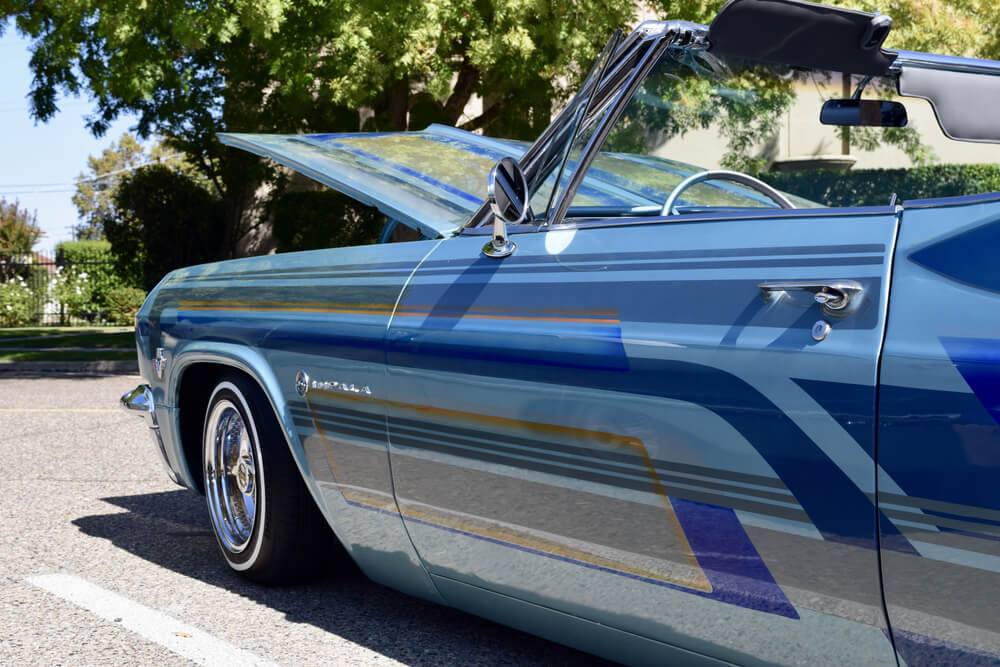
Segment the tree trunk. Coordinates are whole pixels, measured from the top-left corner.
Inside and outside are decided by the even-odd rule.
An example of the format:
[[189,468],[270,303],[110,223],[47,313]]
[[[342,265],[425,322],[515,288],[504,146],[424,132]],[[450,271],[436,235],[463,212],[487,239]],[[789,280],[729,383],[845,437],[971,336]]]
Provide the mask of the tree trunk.
[[390,87],[387,102],[387,110],[390,126],[392,130],[403,131],[407,129],[407,122],[409,99],[409,83],[406,77],[396,82]]

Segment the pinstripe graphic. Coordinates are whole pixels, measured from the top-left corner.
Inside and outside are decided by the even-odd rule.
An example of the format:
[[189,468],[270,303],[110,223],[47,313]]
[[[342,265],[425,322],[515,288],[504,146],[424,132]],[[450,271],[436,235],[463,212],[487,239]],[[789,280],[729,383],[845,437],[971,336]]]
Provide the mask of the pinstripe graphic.
[[[650,492],[659,498],[686,557],[684,562],[645,557],[627,550],[552,533],[410,500],[398,511],[388,505],[389,499],[336,482],[347,502],[355,507],[397,514],[410,521],[527,552],[789,618],[798,618],[797,612],[781,591],[729,505],[740,505],[738,498],[717,495],[725,492],[755,495],[765,501],[756,509],[767,512],[796,502],[780,480],[735,472],[726,472],[650,459],[639,439],[612,434],[482,415],[312,389],[305,401],[290,404],[296,428],[316,431],[336,479],[337,474],[332,433],[347,440],[379,442],[385,437],[383,416],[343,406],[382,405],[411,413],[414,418],[390,417],[396,445],[408,437],[423,437],[422,448],[431,442],[475,444],[490,450],[520,450],[520,458],[499,462],[531,468],[528,459],[555,461],[555,474],[573,477],[564,464],[571,460],[578,476],[598,462],[600,469],[612,468],[612,474],[591,481]],[[703,499],[725,504],[703,504],[696,488],[725,490]],[[454,424],[471,420],[490,429],[481,432]],[[735,552],[745,554],[738,562],[721,555]],[[468,458],[472,450],[468,449],[447,454]],[[684,521],[675,509],[679,502],[684,509]],[[522,456],[530,449],[539,453],[536,457]],[[697,539],[697,546],[688,539],[689,530]],[[795,518],[809,520],[800,509]],[[672,498],[675,491],[689,499]],[[662,482],[667,478],[682,484]]]
[[[534,471],[652,493],[662,490],[669,496],[804,522],[810,520],[789,490],[777,479],[722,471],[645,458],[631,453],[600,450],[516,437],[508,432],[494,433],[458,428],[433,422],[392,418],[393,442],[457,457],[526,468]],[[292,406],[296,426],[331,430],[343,435],[376,441],[383,437],[384,427],[381,418],[377,423],[364,413],[311,404],[308,411]]]
[[[654,261],[610,263],[608,259],[593,260],[598,268],[622,271],[683,271],[695,269],[730,269],[835,266],[881,266],[885,260],[882,254],[833,256],[805,256],[790,258],[764,259],[688,260]],[[308,275],[274,273],[257,276],[238,276],[242,280],[295,280],[325,278],[405,277],[409,275],[409,270],[379,271],[360,269],[356,271],[337,271],[329,270]],[[561,262],[555,265],[515,265],[506,271],[510,274],[535,275],[543,273],[556,274],[562,273],[568,268],[596,268],[592,265]],[[458,272],[453,268],[428,268],[421,270],[421,276],[458,277]],[[480,274],[490,274],[493,270],[489,266],[476,269],[465,269],[463,273]],[[196,281],[217,281],[228,282],[232,278],[199,277]]]
[[[310,396],[323,398],[290,404],[296,428],[316,431],[336,478],[334,443],[329,432],[349,441],[380,442],[385,436],[382,415],[332,405],[330,401],[392,407],[432,421],[394,417],[389,420],[398,445],[398,433],[422,431],[428,438],[421,443],[462,439],[471,443],[477,436],[469,429],[453,425],[455,421],[474,419],[476,424],[489,423],[489,432],[477,432],[480,445],[491,439],[490,450],[525,442],[544,452],[540,457],[599,461],[601,468],[611,466],[634,474],[595,481],[629,489],[628,478],[644,481],[641,490],[657,495],[667,512],[669,524],[683,547],[683,563],[670,558],[644,556],[628,549],[580,539],[410,500],[398,512],[405,520],[565,562],[793,619],[799,616],[765,566],[732,508],[672,497],[671,486],[660,482],[666,476],[660,468],[673,468],[674,477],[697,487],[720,487],[780,499],[795,501],[779,480],[734,472],[730,473],[651,459],[638,439],[606,433],[486,416],[312,389]],[[384,497],[337,482],[348,504],[373,511],[397,513],[387,507]],[[715,472],[730,480],[728,484],[704,479]],[[738,504],[734,498],[714,496],[718,503]],[[727,552],[744,554],[737,561],[725,556]],[[505,461],[525,468],[525,456],[517,462]],[[544,438],[555,438],[575,444],[561,444]],[[688,488],[684,491],[688,498],[699,495]],[[683,521],[674,507],[684,508]],[[516,431],[527,431],[529,436],[518,436]],[[689,542],[689,530],[696,540]],[[644,523],[646,533],[653,527]],[[564,468],[556,473],[567,476]],[[587,466],[576,465],[579,472]]]
[[[394,512],[396,511],[396,504],[394,499],[388,496],[384,497],[376,495],[370,492],[362,492],[338,483],[338,487],[346,500],[362,505],[369,506],[380,510]],[[340,479],[334,459],[333,453],[326,436],[320,425],[320,421],[313,412],[313,424],[319,436],[335,482]],[[305,403],[309,410],[313,411],[312,403],[307,398]],[[320,389],[313,392],[319,393]]]
[[[571,266],[592,263],[602,263],[612,267],[631,265],[642,266],[642,262],[692,259],[725,258],[745,259],[756,257],[776,257],[809,256],[803,263],[810,261],[817,256],[840,255],[884,255],[885,245],[868,243],[848,245],[728,248],[724,249],[714,248],[682,250],[643,251],[624,253],[570,253],[560,257],[560,266]],[[167,284],[236,278],[243,280],[283,278],[281,279],[330,277],[361,272],[367,277],[377,277],[398,272],[409,274],[416,267],[414,262],[385,262],[378,264],[343,264],[335,268],[327,266],[295,267],[284,267],[267,270],[208,273],[171,279]],[[544,257],[515,255],[505,260],[505,266],[514,267],[544,264],[552,260]],[[461,266],[453,260],[436,260],[430,259],[421,265],[427,269],[451,268],[457,271]]]
[[[335,477],[336,469],[329,441],[323,430],[323,420],[318,417],[319,407],[314,405],[310,397],[320,396],[326,399],[358,401],[368,404],[383,405],[414,411],[423,416],[431,415],[447,419],[473,419],[493,425],[500,432],[520,428],[573,442],[591,443],[615,453],[627,452],[644,463],[645,473],[663,504],[666,520],[679,545],[684,551],[687,565],[680,574],[653,572],[634,567],[627,563],[530,535],[523,530],[510,528],[499,531],[493,522],[462,517],[434,508],[403,508],[400,513],[406,518],[415,519],[479,536],[615,571],[619,571],[638,576],[645,580],[660,581],[707,592],[712,590],[711,584],[699,565],[673,509],[671,502],[660,484],[655,468],[641,441],[633,438],[587,430],[473,414],[426,406],[421,406],[311,389],[305,400],[313,425],[322,442]],[[362,504],[370,504],[347,489],[342,489],[345,499]],[[302,416],[302,410],[293,408],[293,413]]]
[[[179,310],[201,311],[230,311],[263,312],[275,311],[373,315],[388,316],[392,314],[392,306],[387,304],[354,304],[311,302],[271,302],[179,301],[178,306]],[[581,311],[579,315],[570,316],[567,311],[555,311],[549,315],[532,315],[512,313],[502,313],[500,309],[480,309],[480,312],[449,312],[433,306],[417,306],[411,305],[398,309],[397,316],[519,320],[549,322],[575,322],[593,324],[620,324],[618,317],[596,317],[606,313]],[[557,312],[567,312],[566,316],[559,316]]]

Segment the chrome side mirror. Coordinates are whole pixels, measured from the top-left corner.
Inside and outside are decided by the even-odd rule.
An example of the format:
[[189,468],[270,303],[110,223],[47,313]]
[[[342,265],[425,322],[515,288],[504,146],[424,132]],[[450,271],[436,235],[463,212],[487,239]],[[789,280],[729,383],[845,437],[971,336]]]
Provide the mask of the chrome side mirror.
[[488,257],[499,258],[511,255],[516,248],[516,244],[508,238],[506,224],[519,224],[526,219],[528,212],[527,189],[526,179],[516,160],[510,157],[504,157],[494,167],[489,174],[487,186],[487,199],[494,216],[492,239],[485,244],[481,252]]

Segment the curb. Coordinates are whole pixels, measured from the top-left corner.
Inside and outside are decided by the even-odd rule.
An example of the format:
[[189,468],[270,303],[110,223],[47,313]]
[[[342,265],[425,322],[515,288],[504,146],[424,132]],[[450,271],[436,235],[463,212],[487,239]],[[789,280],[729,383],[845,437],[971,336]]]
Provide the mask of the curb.
[[139,375],[138,360],[95,360],[93,361],[18,361],[14,362],[0,361],[0,376],[37,376],[83,374],[100,375]]

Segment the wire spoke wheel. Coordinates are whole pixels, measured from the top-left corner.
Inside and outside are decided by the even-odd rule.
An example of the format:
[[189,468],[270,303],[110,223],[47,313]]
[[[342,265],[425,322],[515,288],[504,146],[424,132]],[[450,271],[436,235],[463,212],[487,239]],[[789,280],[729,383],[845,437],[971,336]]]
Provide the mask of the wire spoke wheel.
[[257,384],[241,374],[227,373],[219,378],[205,408],[202,437],[202,468],[206,503],[215,537],[223,556],[230,568],[251,580],[267,584],[289,583],[309,578],[319,567],[344,553],[306,487],[274,411],[265,394]]
[[218,536],[225,547],[233,553],[242,553],[250,542],[257,515],[258,498],[257,463],[247,426],[237,406],[231,401],[225,398],[216,402],[208,416],[205,433],[206,440],[206,459],[205,463],[206,493],[210,513]]

